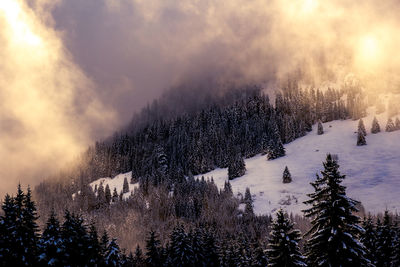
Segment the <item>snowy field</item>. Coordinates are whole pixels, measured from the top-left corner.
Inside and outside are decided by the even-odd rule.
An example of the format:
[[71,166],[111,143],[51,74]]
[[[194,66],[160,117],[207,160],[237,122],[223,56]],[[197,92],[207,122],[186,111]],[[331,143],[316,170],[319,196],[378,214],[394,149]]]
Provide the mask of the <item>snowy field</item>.
[[119,174],[113,178],[108,177],[104,178],[101,178],[90,183],[90,185],[94,191],[96,185],[98,189],[101,183],[102,184],[104,188],[108,185],[109,185],[111,193],[113,193],[115,187],[119,195],[121,191],[122,193],[124,180],[126,177],[129,185],[129,192],[123,194],[123,199],[128,199],[129,197],[139,185],[138,183],[133,184],[129,184],[132,177],[132,172],[128,172],[128,173]]
[[[347,176],[343,183],[347,188],[347,194],[351,197],[361,201],[367,212],[376,213],[388,209],[395,212],[400,210],[400,131],[388,133],[384,131],[387,120],[387,114],[381,114],[377,116],[382,131],[377,134],[370,134],[371,123],[373,118],[374,109],[368,109],[369,116],[363,119],[368,135],[366,136],[367,146],[356,147],[358,121],[349,120],[341,121],[335,121],[323,124],[325,133],[317,136],[316,124],[312,131],[305,136],[285,145],[286,156],[272,161],[267,161],[266,156],[259,155],[245,160],[247,170],[245,175],[231,181],[232,188],[235,194],[243,194],[248,186],[255,199],[254,207],[256,213],[261,214],[270,213],[281,207],[290,212],[299,213],[306,207],[302,202],[307,199],[306,194],[312,192],[313,188],[309,183],[315,179],[315,174],[323,168],[322,163],[325,159],[327,153],[337,154],[339,158],[340,171]],[[219,188],[223,188],[224,183],[227,179],[227,169],[217,169],[206,174],[196,176],[208,178],[212,177]],[[293,182],[289,184],[282,184],[282,175],[286,165],[289,169],[292,175]]]

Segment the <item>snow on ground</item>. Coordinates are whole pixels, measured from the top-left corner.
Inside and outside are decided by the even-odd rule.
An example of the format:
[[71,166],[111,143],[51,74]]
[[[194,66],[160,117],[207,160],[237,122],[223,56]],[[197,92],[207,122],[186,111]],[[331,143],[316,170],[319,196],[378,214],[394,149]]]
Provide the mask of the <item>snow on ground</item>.
[[[366,136],[367,146],[356,146],[358,121],[349,120],[328,122],[323,124],[325,133],[317,136],[317,128],[315,124],[312,131],[305,136],[285,145],[286,156],[272,161],[267,161],[266,156],[259,155],[245,160],[247,170],[245,175],[230,181],[235,194],[240,193],[244,195],[247,186],[255,198],[254,207],[255,212],[259,214],[268,214],[281,207],[289,212],[300,213],[306,207],[302,202],[309,198],[305,195],[312,192],[313,188],[309,183],[315,179],[315,175],[323,168],[322,163],[325,159],[327,153],[337,154],[339,158],[340,171],[347,176],[344,182],[348,196],[361,201],[368,212],[375,213],[388,209],[395,212],[400,210],[400,131],[388,133],[384,131],[387,121],[386,112],[377,116],[381,129],[379,134],[370,134],[371,125],[375,112],[373,108],[368,110],[369,116],[363,119],[368,135]],[[196,177],[213,178],[219,188],[223,188],[224,183],[227,179],[227,169],[218,169]],[[286,165],[292,175],[293,182],[288,184],[282,184],[282,175]]]
[[123,194],[123,199],[128,199],[129,197],[139,185],[138,183],[132,184],[130,184],[130,183],[132,176],[132,172],[128,172],[126,173],[120,174],[112,178],[109,177],[103,178],[98,179],[89,184],[92,188],[94,190],[97,184],[97,189],[102,183],[104,188],[108,185],[109,185],[111,193],[113,193],[114,189],[115,187],[119,195],[123,188],[124,179],[127,178],[127,179],[129,186],[129,192]]

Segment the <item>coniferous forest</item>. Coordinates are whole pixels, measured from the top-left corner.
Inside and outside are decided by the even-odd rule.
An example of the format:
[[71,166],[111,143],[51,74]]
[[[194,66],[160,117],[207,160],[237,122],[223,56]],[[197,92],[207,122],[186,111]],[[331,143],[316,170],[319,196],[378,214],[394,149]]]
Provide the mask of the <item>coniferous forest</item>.
[[[329,154],[323,160],[323,170],[311,184],[314,190],[308,194],[307,206],[302,215],[287,214],[283,209],[271,215],[258,215],[254,213],[253,197],[248,187],[244,195],[234,195],[230,182],[226,181],[223,189],[219,189],[211,179],[193,177],[217,168],[227,168],[230,181],[246,173],[245,159],[261,153],[270,161],[286,155],[284,145],[307,134],[317,122],[319,135],[324,133],[321,122],[346,119],[358,120],[364,116],[367,105],[360,89],[352,87],[340,90],[330,89],[323,91],[311,89],[304,90],[290,83],[276,94],[273,102],[257,87],[229,91],[224,97],[203,104],[196,110],[177,113],[165,102],[156,102],[134,117],[132,123],[108,139],[97,142],[84,153],[76,164],[67,167],[56,176],[39,184],[32,193],[29,187],[25,193],[19,185],[15,196],[9,194],[3,199],[0,223],[0,261],[3,266],[339,266],[398,266],[400,254],[400,233],[397,216],[384,211],[384,215],[367,216],[360,211],[361,204],[347,195],[337,156]],[[94,189],[88,184],[97,179],[131,171],[133,176],[130,182],[125,179],[122,192],[101,185]],[[287,166],[282,177],[286,184],[293,180]],[[135,183],[139,185],[127,199],[122,196]],[[360,119],[358,135],[364,137],[365,127]],[[374,121],[374,131],[379,128]]]

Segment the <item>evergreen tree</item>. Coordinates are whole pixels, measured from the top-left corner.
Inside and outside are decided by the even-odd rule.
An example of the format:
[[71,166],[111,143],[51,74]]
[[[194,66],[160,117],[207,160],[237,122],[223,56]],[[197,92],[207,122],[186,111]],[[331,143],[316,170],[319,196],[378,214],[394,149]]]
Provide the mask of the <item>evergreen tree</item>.
[[137,267],[140,267],[145,266],[145,261],[142,250],[141,249],[139,245],[136,248],[135,253],[133,259],[133,265]]
[[325,162],[323,163],[324,169],[321,173],[323,177],[317,176],[316,181],[310,184],[314,187],[315,192],[307,195],[311,198],[304,203],[313,207],[304,210],[305,217],[313,219],[311,220],[312,227],[307,233],[310,237],[305,246],[307,259],[308,263],[312,266],[368,266],[369,262],[365,257],[366,253],[364,248],[357,239],[365,230],[359,225],[360,219],[352,213],[357,211],[356,206],[358,202],[346,196],[345,187],[341,184],[346,175],[340,175],[338,162],[333,159],[332,155],[328,154]]
[[88,247],[89,243],[88,239],[88,235],[86,227],[83,223],[83,219],[79,216],[72,214],[67,210],[64,217],[64,222],[61,230],[65,252],[64,254],[65,258],[64,264],[74,266],[79,265],[83,265],[88,264]]
[[149,237],[146,242],[146,262],[148,266],[155,267],[162,266],[162,250],[160,242],[154,231],[150,231]]
[[365,136],[362,132],[363,131],[359,130],[357,136],[357,146],[360,146],[367,145],[366,141]]
[[118,202],[119,198],[118,192],[117,191],[115,187],[114,188],[112,198],[112,202],[114,203]]
[[229,180],[232,180],[238,177],[240,177],[244,175],[246,171],[245,163],[243,159],[240,155],[236,155],[230,162],[228,168],[228,176]]
[[395,124],[394,124],[392,119],[390,118],[389,117],[386,127],[386,132],[392,132],[396,130]]
[[89,264],[91,265],[95,265],[100,263],[102,259],[102,250],[99,241],[97,230],[94,224],[92,223],[89,228],[88,239],[88,256],[87,254]]
[[112,238],[107,247],[106,251],[104,255],[104,261],[106,265],[106,266],[110,266],[114,267],[121,266],[121,256],[120,249],[116,241],[116,239]]
[[247,216],[254,216],[253,204],[253,200],[250,191],[251,190],[247,187],[246,189],[244,198],[245,208],[244,214]]
[[361,132],[365,137],[367,134],[364,123],[362,119],[360,119],[358,125],[358,132],[362,131]]
[[24,253],[23,258],[26,265],[34,265],[36,261],[38,254],[38,247],[37,247],[39,239],[38,231],[39,228],[36,222],[39,217],[38,216],[36,210],[36,206],[32,199],[32,193],[30,187],[28,187],[27,192],[23,201],[22,220],[22,240],[24,249]]
[[377,233],[376,256],[376,266],[383,267],[387,267],[391,266],[391,262],[393,257],[394,247],[393,243],[394,239],[394,233],[392,230],[392,226],[389,214],[386,210],[383,219],[383,224],[377,224]]
[[288,167],[286,166],[283,173],[283,183],[290,183],[292,182],[292,178],[290,173]]
[[64,248],[60,225],[55,213],[52,211],[47,221],[45,230],[44,230],[39,242],[39,264],[41,265],[54,266],[58,266],[62,265],[64,254],[65,253]]
[[299,248],[298,243],[300,240],[300,231],[293,229],[293,224],[287,219],[287,215],[280,209],[277,213],[274,221],[272,225],[272,231],[270,234],[269,243],[267,253],[269,260],[269,266],[285,267],[306,266],[305,259],[302,255]]
[[285,155],[285,151],[276,121],[276,119],[274,115],[273,115],[270,120],[268,126],[270,133],[271,138],[270,139],[267,146],[267,158],[268,160],[272,160],[281,157]]
[[396,117],[395,122],[395,128],[396,130],[400,130],[400,121],[398,117]]
[[369,214],[368,218],[364,218],[362,226],[365,230],[365,232],[361,234],[360,240],[365,247],[366,249],[367,254],[367,258],[372,262],[370,263],[376,264],[376,252],[377,246],[376,248],[377,240],[377,235],[376,233],[374,224],[370,215]]
[[108,184],[107,184],[105,188],[105,200],[108,205],[111,201],[112,197],[110,188]]
[[376,117],[375,116],[372,122],[372,124],[371,133],[375,134],[381,131],[380,128],[379,122],[378,121]]
[[17,231],[16,227],[17,213],[15,199],[7,194],[2,205],[3,214],[0,219],[0,234],[1,232],[0,241],[0,262],[1,266],[17,266],[18,262],[17,256],[14,251],[17,247]]
[[170,245],[169,249],[170,249],[169,255],[172,266],[179,266],[186,267],[193,266],[194,262],[193,253],[193,248],[190,240],[184,230],[182,225],[177,225],[173,230],[170,237]]
[[322,123],[319,119],[318,121],[317,132],[318,135],[322,135],[324,132]]
[[123,187],[123,193],[125,193],[129,192],[129,185],[126,177],[124,178]]
[[206,262],[205,266],[213,267],[217,267],[220,266],[219,257],[219,247],[218,247],[216,238],[212,232],[208,231],[206,231],[204,237],[203,244],[204,242],[204,254],[205,262]]

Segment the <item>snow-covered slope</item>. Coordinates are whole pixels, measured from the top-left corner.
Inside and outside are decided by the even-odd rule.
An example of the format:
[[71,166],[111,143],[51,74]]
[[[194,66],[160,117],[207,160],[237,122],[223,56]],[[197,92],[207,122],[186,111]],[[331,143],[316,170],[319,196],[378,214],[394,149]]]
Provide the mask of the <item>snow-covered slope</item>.
[[[246,187],[249,187],[255,199],[254,207],[256,213],[269,213],[281,207],[290,212],[299,213],[306,207],[302,202],[307,199],[306,194],[312,192],[312,187],[309,183],[315,179],[315,174],[323,168],[322,163],[325,159],[327,153],[337,154],[339,158],[340,171],[347,176],[343,184],[347,186],[347,194],[351,197],[361,201],[367,211],[374,213],[388,209],[396,212],[400,207],[400,131],[390,132],[384,132],[387,120],[387,114],[377,115],[382,132],[375,134],[370,134],[371,122],[375,113],[374,109],[368,109],[369,117],[363,118],[368,134],[366,138],[367,146],[356,146],[358,121],[349,120],[343,121],[335,121],[323,124],[325,134],[317,135],[316,124],[312,132],[286,145],[286,156],[272,161],[267,161],[266,156],[258,155],[245,161],[247,170],[244,176],[231,181],[234,193],[244,193]],[[219,188],[223,188],[224,183],[227,179],[227,169],[217,169],[206,174],[197,176],[212,177]],[[282,175],[286,165],[289,169],[292,175],[293,182],[288,184],[282,184]]]
[[89,184],[92,187],[93,191],[97,185],[97,189],[102,183],[104,188],[108,185],[109,185],[112,194],[114,190],[115,187],[119,195],[121,191],[122,193],[124,180],[126,177],[129,185],[129,192],[123,194],[123,199],[127,199],[134,191],[139,185],[137,184],[139,183],[131,184],[130,183],[132,176],[132,172],[128,172],[126,173],[120,174],[112,178],[109,177],[103,178],[98,179]]

